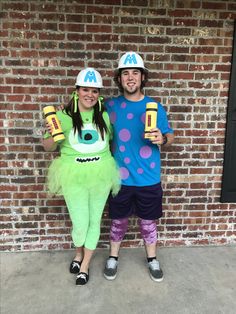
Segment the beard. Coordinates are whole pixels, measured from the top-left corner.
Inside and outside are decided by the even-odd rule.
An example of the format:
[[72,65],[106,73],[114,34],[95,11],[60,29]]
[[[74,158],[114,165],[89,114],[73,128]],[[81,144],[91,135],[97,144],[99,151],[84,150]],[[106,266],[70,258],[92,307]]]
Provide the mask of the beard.
[[138,92],[140,89],[138,86],[136,86],[129,88],[130,87],[125,87],[124,90],[127,94],[132,95]]

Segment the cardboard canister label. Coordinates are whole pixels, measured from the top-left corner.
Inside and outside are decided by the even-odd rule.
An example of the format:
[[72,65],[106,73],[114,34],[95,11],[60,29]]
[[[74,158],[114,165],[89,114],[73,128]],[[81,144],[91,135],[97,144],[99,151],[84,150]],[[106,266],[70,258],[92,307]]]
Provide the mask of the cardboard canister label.
[[47,106],[43,108],[44,115],[47,122],[51,124],[52,128],[52,135],[54,142],[56,142],[61,141],[65,139],[65,137],[60,124],[59,120],[58,120],[54,106]]
[[145,138],[152,139],[149,135],[151,129],[156,128],[157,124],[157,118],[158,108],[158,104],[155,102],[148,102],[146,105],[145,125]]

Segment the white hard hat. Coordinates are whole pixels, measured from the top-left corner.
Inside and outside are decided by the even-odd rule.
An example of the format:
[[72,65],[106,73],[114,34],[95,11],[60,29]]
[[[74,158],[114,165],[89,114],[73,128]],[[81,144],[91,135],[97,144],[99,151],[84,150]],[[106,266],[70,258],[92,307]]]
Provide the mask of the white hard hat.
[[117,70],[121,69],[130,68],[140,68],[146,71],[148,70],[144,67],[144,62],[141,56],[135,52],[131,52],[133,51],[125,53],[121,58],[120,58]]
[[76,79],[76,86],[86,87],[90,87],[101,88],[103,87],[102,77],[101,77],[100,73],[93,68],[87,68],[80,71]]

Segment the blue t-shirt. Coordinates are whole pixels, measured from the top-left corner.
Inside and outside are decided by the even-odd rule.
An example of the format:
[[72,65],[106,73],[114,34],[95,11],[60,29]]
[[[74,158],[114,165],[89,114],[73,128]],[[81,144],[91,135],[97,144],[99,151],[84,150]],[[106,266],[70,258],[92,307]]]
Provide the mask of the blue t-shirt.
[[[144,138],[145,117],[146,105],[147,102],[155,102],[152,98],[145,96],[143,100],[134,102],[128,100],[123,96],[108,99],[105,104],[113,127],[113,146],[112,148],[115,160],[118,164],[123,185],[132,186],[147,186],[156,184],[161,181],[161,171],[160,152],[157,145],[152,144],[150,140]],[[169,125],[166,112],[162,105],[158,102],[158,111],[157,126],[163,134],[169,133],[173,133],[173,131]]]

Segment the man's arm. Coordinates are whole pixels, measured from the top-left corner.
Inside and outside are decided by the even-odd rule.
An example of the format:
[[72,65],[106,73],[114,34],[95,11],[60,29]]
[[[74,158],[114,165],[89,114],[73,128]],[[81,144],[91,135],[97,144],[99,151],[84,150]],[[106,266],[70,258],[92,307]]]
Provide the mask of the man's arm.
[[[163,136],[163,141],[162,145],[166,145],[167,146],[171,145],[174,141],[174,133],[167,133],[161,136]],[[166,140],[165,138],[166,136]]]

